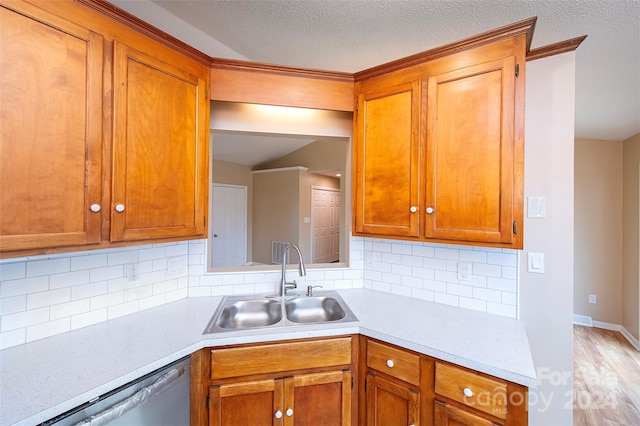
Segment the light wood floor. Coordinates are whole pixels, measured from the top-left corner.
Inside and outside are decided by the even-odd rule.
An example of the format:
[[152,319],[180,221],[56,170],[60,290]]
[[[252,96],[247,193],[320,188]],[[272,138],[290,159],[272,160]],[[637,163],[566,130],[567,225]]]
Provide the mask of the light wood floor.
[[574,357],[574,408],[573,417],[575,426],[607,426],[614,425],[635,426],[640,425],[640,353],[624,338],[620,332],[573,325],[574,343],[573,353]]

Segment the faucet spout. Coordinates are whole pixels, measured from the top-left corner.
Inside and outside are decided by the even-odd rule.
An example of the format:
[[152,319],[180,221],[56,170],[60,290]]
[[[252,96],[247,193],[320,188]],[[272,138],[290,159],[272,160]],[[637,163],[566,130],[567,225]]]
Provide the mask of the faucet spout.
[[280,296],[282,297],[286,296],[287,290],[297,288],[295,280],[289,284],[286,280],[286,266],[287,254],[292,246],[296,251],[299,259],[298,266],[299,276],[306,276],[306,270],[302,254],[299,248],[295,244],[289,243],[283,251],[282,264],[282,272],[280,286]]

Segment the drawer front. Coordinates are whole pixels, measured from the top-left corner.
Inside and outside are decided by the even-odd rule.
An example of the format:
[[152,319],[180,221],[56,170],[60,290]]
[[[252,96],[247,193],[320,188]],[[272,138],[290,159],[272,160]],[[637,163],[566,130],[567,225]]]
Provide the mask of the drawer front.
[[507,409],[507,387],[506,382],[447,364],[441,363],[436,363],[435,388],[435,393],[499,418],[506,419]]
[[419,385],[420,379],[420,361],[419,356],[390,346],[371,341],[367,342],[367,366],[391,376],[415,385]]
[[211,350],[211,376],[212,380],[287,371],[345,365],[351,364],[351,336],[333,339],[310,341],[278,343]]

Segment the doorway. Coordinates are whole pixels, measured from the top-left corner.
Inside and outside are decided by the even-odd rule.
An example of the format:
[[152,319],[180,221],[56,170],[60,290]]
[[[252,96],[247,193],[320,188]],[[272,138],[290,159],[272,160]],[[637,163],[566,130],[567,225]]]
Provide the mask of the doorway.
[[311,215],[311,249],[312,263],[331,263],[339,261],[340,231],[340,192],[338,189],[328,188],[312,187],[312,191],[311,198],[312,202]]
[[220,184],[212,184],[212,204],[216,204],[210,210],[212,216],[210,234],[212,245],[212,265],[216,267],[244,265],[247,259],[247,186]]

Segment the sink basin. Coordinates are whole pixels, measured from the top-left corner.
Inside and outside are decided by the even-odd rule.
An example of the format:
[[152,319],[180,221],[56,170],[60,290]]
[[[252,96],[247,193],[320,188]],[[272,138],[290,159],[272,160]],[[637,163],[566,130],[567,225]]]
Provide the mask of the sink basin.
[[310,324],[354,322],[358,320],[336,291],[326,291],[314,296],[297,296],[293,297],[263,296],[254,295],[224,296],[204,331],[204,334],[236,331],[250,329],[265,328],[281,326],[300,326],[304,324]]
[[334,297],[320,296],[313,296],[311,297],[300,297],[291,299],[286,302],[285,308],[287,319],[296,323],[303,323],[320,322],[335,321],[343,319],[346,314],[340,303]]
[[240,329],[269,326],[278,323],[282,318],[282,313],[280,301],[272,299],[260,299],[256,300],[249,300],[237,301],[231,304],[224,306],[218,315],[215,324],[219,327],[225,329]]

